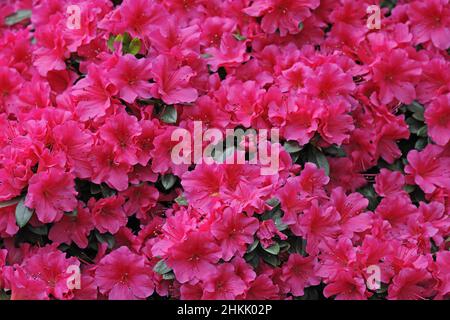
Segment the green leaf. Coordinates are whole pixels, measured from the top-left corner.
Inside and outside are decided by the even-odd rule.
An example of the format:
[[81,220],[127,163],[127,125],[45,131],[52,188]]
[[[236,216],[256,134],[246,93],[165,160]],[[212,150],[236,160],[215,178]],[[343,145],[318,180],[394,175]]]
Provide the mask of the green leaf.
[[59,249],[57,250],[63,251],[63,252],[68,250],[69,248],[70,250],[70,246],[64,243],[60,244],[57,248]]
[[415,144],[415,149],[419,151],[423,150],[426,146],[428,143],[428,139],[426,138],[421,138],[417,140]]
[[291,246],[289,242],[285,241],[281,241],[280,243],[279,241],[280,248],[280,252],[285,252],[289,250]]
[[415,113],[411,116],[415,119],[421,122],[424,122],[425,118],[424,120],[424,116],[423,112],[421,113]]
[[336,145],[332,145],[332,146],[325,148],[322,150],[326,153],[336,157],[346,157],[346,154],[342,147],[340,147]]
[[280,247],[278,243],[275,242],[272,246],[265,248],[263,246],[264,251],[265,251],[273,255],[277,255],[280,251]]
[[266,204],[273,208],[279,205],[280,204],[280,200],[278,198],[274,197],[275,198],[272,198],[266,201]]
[[315,148],[310,148],[308,154],[308,161],[316,164],[318,168],[323,168],[325,172],[326,175],[328,176],[330,172],[329,164],[327,159],[325,155],[319,150]]
[[161,120],[166,123],[171,124],[176,123],[177,121],[177,112],[175,107],[171,106],[166,106],[163,111],[161,116]]
[[302,146],[300,146],[298,142],[293,140],[289,140],[291,141],[286,141],[284,144],[284,149],[289,153],[294,153],[302,150]]
[[204,53],[204,54],[199,55],[202,56],[200,57],[204,59],[208,59],[214,56],[208,53]]
[[67,216],[73,217],[77,217],[78,213],[78,210],[76,209],[72,210],[74,211],[68,212],[63,213]]
[[110,38],[109,36],[107,43],[107,47],[111,50],[109,51],[114,51],[114,45],[116,37],[114,35],[110,35]]
[[263,254],[262,257],[265,262],[277,268],[280,263],[280,261],[276,255],[267,254]]
[[129,33],[127,32],[126,32],[122,35],[121,36],[121,40],[123,47],[122,46],[123,50],[124,50],[128,48],[132,39]]
[[101,187],[100,185],[94,184],[90,184],[90,192],[93,196],[94,195],[98,194],[102,192]]
[[417,135],[420,137],[427,137],[427,126],[425,126],[427,125],[423,126],[417,131]]
[[32,11],[30,10],[19,10],[13,14],[6,17],[5,19],[5,23],[7,26],[11,26],[17,23],[21,22],[26,19],[28,19],[31,17],[32,13]]
[[283,223],[282,222],[281,211],[278,211],[273,217],[274,222],[276,226],[279,231],[283,231],[287,229],[288,227],[289,226]]
[[369,204],[368,208],[371,210],[375,210],[378,204],[378,196],[375,191],[373,187],[373,185],[368,185],[366,186],[361,188],[357,190],[360,193],[366,198],[369,200]]
[[161,177],[161,183],[165,190],[167,190],[171,189],[176,182],[177,180],[176,176],[175,176],[171,174],[166,174]]
[[2,290],[0,290],[0,301],[5,300],[11,300],[11,296],[7,294],[7,293]]
[[415,191],[416,187],[415,185],[406,185],[402,188],[408,193],[411,193]]
[[414,134],[416,134],[423,125],[424,124],[411,117],[406,119],[406,123],[408,124],[410,132]]
[[168,272],[170,273],[166,273],[162,275],[162,278],[165,280],[171,280],[175,279],[175,276],[173,272]]
[[172,270],[171,268],[167,266],[166,262],[163,260],[159,260],[154,267],[153,270],[157,273],[161,274],[162,275],[171,272]]
[[95,235],[98,241],[102,243],[107,243],[109,249],[113,249],[115,245],[115,240],[114,236],[109,233],[100,234],[99,232],[95,232]]
[[2,202],[0,202],[0,208],[8,207],[16,204],[21,200],[21,197],[18,197],[16,198]]
[[15,214],[16,220],[17,225],[21,228],[25,226],[31,218],[33,213],[30,209],[25,206],[24,202],[24,198],[22,198],[19,202],[16,208]]
[[247,253],[244,256],[245,261],[250,264],[253,268],[257,268],[259,264],[259,260],[260,260],[258,255],[255,250],[251,252]]
[[255,250],[257,247],[259,243],[259,240],[258,239],[254,239],[256,240],[248,247],[247,252],[248,253],[249,253]]
[[43,236],[46,236],[48,233],[48,229],[47,225],[42,225],[44,226],[36,227],[28,226],[28,229],[35,234]]
[[178,196],[175,200],[175,202],[181,206],[187,206],[188,204],[187,200],[186,199],[183,195]]
[[303,255],[303,257],[306,253],[306,241],[299,237],[295,237],[291,243],[291,249],[293,253],[297,253]]
[[414,101],[413,103],[407,106],[407,108],[410,112],[415,113],[424,113],[424,107],[420,104],[418,102]]
[[247,38],[239,33],[234,33],[233,35],[235,39],[239,41],[243,41],[247,39]]
[[135,38],[133,39],[132,39],[127,50],[127,52],[133,55],[134,55],[138,54],[141,48],[141,43],[140,39],[136,38]]
[[116,192],[112,189],[107,186],[102,184],[103,185],[100,185],[101,192],[104,198],[107,198],[115,195]]

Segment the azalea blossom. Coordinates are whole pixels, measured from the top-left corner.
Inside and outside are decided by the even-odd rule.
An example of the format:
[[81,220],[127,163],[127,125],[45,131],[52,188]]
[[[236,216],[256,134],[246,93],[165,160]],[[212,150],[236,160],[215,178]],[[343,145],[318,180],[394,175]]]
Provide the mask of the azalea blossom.
[[145,265],[145,261],[143,257],[132,252],[126,247],[120,247],[100,260],[99,265],[95,272],[95,281],[103,294],[107,294],[110,299],[115,300],[127,300],[144,299],[153,293],[154,287],[148,269]]

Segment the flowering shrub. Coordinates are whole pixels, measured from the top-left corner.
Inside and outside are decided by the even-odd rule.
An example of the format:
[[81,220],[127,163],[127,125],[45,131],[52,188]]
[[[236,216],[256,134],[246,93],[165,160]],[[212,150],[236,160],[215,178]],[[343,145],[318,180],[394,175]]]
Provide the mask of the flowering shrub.
[[[450,295],[450,143],[450,4],[448,0],[383,1],[365,0],[8,0],[0,2],[0,298],[5,299],[332,299],[448,299]],[[279,164],[273,174],[261,174],[262,163],[247,155],[244,163],[173,162],[174,132],[181,128],[195,136],[194,123],[223,132],[236,129],[279,130]],[[208,145],[202,141],[200,151]]]

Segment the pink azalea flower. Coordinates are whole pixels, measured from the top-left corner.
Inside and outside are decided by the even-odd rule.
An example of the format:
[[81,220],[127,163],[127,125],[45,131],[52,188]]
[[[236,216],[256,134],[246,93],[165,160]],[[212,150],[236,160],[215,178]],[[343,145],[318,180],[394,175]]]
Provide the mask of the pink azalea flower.
[[325,100],[330,103],[337,103],[341,101],[346,101],[346,96],[350,94],[355,89],[355,85],[350,74],[346,73],[336,64],[324,64],[316,69],[314,72],[317,76],[307,78],[305,82],[305,88],[307,93],[314,97]]
[[48,293],[49,294],[58,299],[64,299],[64,296],[68,294],[70,290],[67,284],[72,273],[68,272],[70,266],[79,266],[79,261],[74,257],[66,258],[66,254],[56,249],[56,245],[47,245],[46,247],[40,248],[33,254],[25,259],[23,263],[23,267],[29,279],[34,279],[41,280]]
[[436,276],[439,281],[439,288],[438,286],[439,293],[439,297],[444,299],[447,298],[450,292],[450,251],[442,251],[436,253],[436,259],[434,271],[434,275]]
[[25,204],[28,208],[35,209],[39,221],[46,223],[54,222],[60,220],[64,211],[69,212],[75,209],[77,205],[77,201],[75,197],[77,193],[74,187],[74,181],[72,175],[57,168],[52,168],[47,171],[40,172],[36,174],[30,179],[29,184],[28,192],[25,200]]
[[256,17],[263,16],[261,25],[263,30],[268,33],[274,33],[278,28],[282,37],[289,33],[292,34],[296,34],[300,32],[299,24],[311,15],[311,10],[316,9],[321,2],[317,0],[301,0],[297,1],[293,0],[257,0],[252,3],[252,5],[243,11],[249,15]]
[[167,104],[171,104],[192,102],[196,100],[198,96],[197,90],[190,85],[190,80],[195,74],[193,70],[188,66],[177,67],[176,61],[170,59],[164,55],[159,55],[152,63],[152,75],[156,84],[152,87],[152,94],[156,97],[160,97]]
[[54,242],[59,244],[64,243],[70,245],[73,241],[79,248],[86,248],[88,245],[88,236],[90,232],[94,229],[94,225],[92,219],[89,209],[85,208],[80,202],[76,209],[76,215],[64,215],[61,220],[53,224],[48,235],[49,239]]
[[417,208],[412,204],[410,199],[408,195],[404,194],[391,194],[391,195],[381,200],[381,201],[375,211],[375,214],[380,215],[381,218],[389,222],[393,228],[405,228],[407,222],[411,217],[415,217],[417,214]]
[[136,138],[141,134],[142,130],[137,120],[134,116],[129,116],[127,113],[123,112],[113,116],[109,117],[107,122],[99,129],[100,137],[107,143],[113,145],[113,151],[115,155],[114,160],[118,163],[122,163],[130,165],[134,165],[138,163],[137,154],[137,147],[135,143]]
[[450,63],[444,59],[438,57],[423,63],[427,65],[423,70],[421,81],[417,85],[417,100],[424,104],[427,104],[433,100],[437,96],[442,94],[446,94],[450,93],[450,74],[445,72],[450,67]]
[[296,62],[293,66],[286,70],[283,70],[279,79],[280,88],[282,92],[287,92],[291,89],[300,89],[304,87],[305,81],[311,77],[313,73],[312,69],[300,62]]
[[324,289],[324,293],[325,297],[337,296],[334,298],[337,300],[367,300],[368,294],[366,291],[366,285],[364,279],[360,277],[355,277],[355,275],[349,272],[339,273],[334,281],[328,284]]
[[244,281],[242,281],[240,277],[236,276],[235,271],[233,265],[229,263],[225,263],[217,267],[215,274],[211,276],[205,281],[204,290],[202,297],[202,299],[209,300],[233,300],[245,291],[247,287]]
[[150,276],[149,267],[147,266],[143,257],[132,252],[126,247],[120,247],[101,259],[95,272],[95,281],[98,286],[101,293],[107,295],[110,300],[133,300],[144,299],[153,294],[154,289],[154,285]]
[[346,109],[342,102],[338,104],[332,104],[323,109],[323,111],[319,118],[319,126],[318,130],[321,136],[327,143],[340,145],[351,136],[348,133],[354,129],[353,121],[352,117],[348,114],[346,114]]
[[444,50],[450,47],[450,9],[448,5],[448,0],[432,0],[424,2],[412,2],[409,6],[407,14],[411,20],[411,24],[412,26],[411,31],[414,36],[414,40],[418,44],[431,41],[435,47]]
[[428,271],[409,268],[405,268],[399,272],[400,273],[393,278],[393,284],[389,287],[388,292],[388,298],[394,300],[419,300],[424,299],[430,296],[431,292],[429,286],[430,282],[434,281]]
[[409,58],[408,54],[405,50],[399,49],[395,49],[391,52],[387,53],[380,57],[373,65],[373,81],[379,88],[379,98],[383,104],[387,104],[396,99],[402,103],[409,104],[416,98],[416,94],[414,84],[416,83],[417,77],[421,75],[422,69],[419,63]]
[[194,207],[201,208],[205,210],[209,210],[220,205],[220,196],[223,183],[223,177],[224,173],[222,167],[216,164],[211,165],[202,164],[197,166],[193,171],[187,172],[182,176],[182,185],[185,191],[185,195],[188,200]]
[[164,7],[155,2],[149,2],[145,0],[126,0],[117,8],[119,14],[118,21],[117,20],[118,33],[128,31],[133,38],[138,38],[149,33],[154,28],[161,25],[168,17]]
[[138,98],[146,99],[151,97],[150,90],[152,86],[148,81],[151,77],[151,66],[147,59],[138,59],[134,56],[130,54],[126,54],[126,55],[119,57],[117,64],[112,69],[109,73],[111,81],[119,90],[119,97],[129,103],[133,103]]
[[354,193],[347,195],[344,192],[342,188],[335,188],[331,194],[331,201],[335,207],[340,216],[340,224],[342,232],[342,236],[352,238],[353,234],[365,231],[371,227],[371,222],[372,218],[370,213],[366,211],[369,201],[359,193]]
[[288,114],[286,121],[286,125],[284,128],[284,137],[288,140],[294,140],[298,141],[300,145],[304,145],[308,143],[314,135],[318,128],[318,122],[320,111],[320,109],[314,108],[310,108],[307,102],[303,103],[299,101],[297,102],[295,107],[295,111]]
[[282,268],[282,274],[281,279],[286,282],[286,285],[290,288],[290,292],[295,296],[304,296],[304,288],[309,286],[318,285],[320,282],[320,278],[315,275],[315,271],[317,264],[317,259],[313,256],[304,257],[295,253],[290,255],[288,260],[286,264]]
[[67,121],[60,125],[53,127],[53,133],[55,140],[54,150],[63,151],[67,159],[67,165],[71,168],[74,175],[80,178],[88,178],[91,174],[91,165],[89,161],[89,156],[93,143],[93,138],[89,131],[82,129],[76,121]]
[[29,278],[22,268],[15,269],[11,268],[6,270],[7,272],[5,276],[10,284],[11,282],[11,300],[49,300],[49,294],[48,290],[45,286],[43,280],[30,277]]
[[384,197],[398,193],[403,193],[403,188],[405,184],[405,177],[401,172],[397,171],[392,171],[382,168],[379,174],[375,177],[375,181],[374,188],[378,195]]
[[246,49],[247,47],[245,41],[239,41],[230,33],[225,33],[222,37],[218,48],[212,47],[206,50],[206,52],[209,56],[208,61],[213,71],[217,71],[219,67],[225,67],[236,66],[248,60],[250,58],[246,53]]
[[19,91],[22,80],[19,73],[14,69],[3,66],[0,66],[0,94],[1,92],[0,99],[0,111],[5,112],[11,113],[15,111],[16,102],[15,104],[14,99],[15,94]]
[[93,170],[92,179],[93,182],[99,184],[103,182],[107,183],[111,187],[119,191],[123,191],[127,189],[128,185],[128,174],[131,170],[131,166],[128,164],[115,161],[116,155],[113,146],[106,143],[95,145],[92,151],[92,166]]
[[273,237],[277,236],[282,240],[286,240],[287,236],[278,230],[273,220],[269,219],[270,220],[265,220],[260,223],[258,230],[256,234],[261,244],[264,248],[267,248],[274,244],[274,242]]
[[306,249],[309,254],[313,254],[318,253],[320,242],[326,239],[336,237],[340,230],[338,223],[340,219],[338,213],[335,208],[331,206],[327,207],[319,207],[318,203],[315,199],[312,203],[310,208],[304,211],[304,213],[299,215],[297,224],[290,226],[292,232],[296,235],[306,238],[307,242],[307,246]]
[[426,108],[425,113],[425,119],[428,126],[428,132],[430,136],[438,145],[445,146],[450,140],[450,94],[446,94],[437,98]]
[[[171,172],[176,175],[180,177],[188,170],[189,165],[183,163],[177,164],[172,161],[172,153],[174,146],[180,142],[176,141],[172,141],[171,137],[174,130],[176,130],[176,127],[170,126],[163,131],[159,131],[155,137],[153,141],[154,148],[149,152],[152,158],[152,162],[151,167],[152,171],[156,173],[167,173]],[[189,151],[185,156],[189,159],[191,159],[189,156]]]
[[220,242],[222,250],[222,259],[229,261],[236,253],[241,256],[245,253],[247,245],[253,243],[253,236],[257,230],[259,225],[256,218],[247,217],[243,214],[236,211],[231,208],[227,208],[223,210],[222,214],[218,216],[216,221],[211,226],[211,234]]
[[185,240],[172,246],[167,261],[168,266],[172,268],[178,281],[184,283],[196,279],[207,279],[215,273],[216,269],[215,263],[221,258],[221,251],[208,232],[193,232],[191,231]]
[[415,150],[410,151],[407,158],[409,164],[405,167],[405,171],[422,190],[427,193],[431,193],[439,187],[450,189],[450,157],[441,156],[443,150],[439,146],[428,145],[425,149],[419,152]]
[[39,45],[37,49],[34,52],[34,59],[33,64],[37,69],[40,75],[47,76],[49,71],[58,70],[63,70],[66,68],[65,59],[69,58],[69,53],[66,47],[66,44],[61,33],[54,32],[55,26],[51,23],[38,29],[35,36],[36,40]]
[[136,213],[137,214],[137,218],[141,219],[145,217],[145,213],[156,206],[159,196],[159,191],[154,187],[147,184],[143,184],[139,186],[134,186],[129,188],[125,191],[120,194],[127,199],[124,205],[124,211],[130,216]]
[[118,92],[118,90],[114,84],[110,82],[106,76],[106,72],[103,71],[98,67],[92,64],[88,68],[88,74],[86,78],[82,79],[72,87],[72,95],[76,98],[77,104],[76,113],[82,121],[86,121],[92,118],[94,119],[105,115],[107,111],[112,106],[114,97]]
[[109,232],[115,234],[121,227],[125,226],[127,222],[126,215],[123,209],[124,198],[120,196],[112,196],[114,197],[104,198],[97,201],[93,198],[89,199],[88,206],[92,213],[92,220],[96,229],[102,233]]
[[279,288],[273,283],[269,275],[262,274],[257,277],[253,282],[251,282],[245,294],[245,299],[250,300],[271,300],[278,299]]
[[16,219],[15,214],[16,207],[13,205],[2,208],[0,208],[0,236],[5,238],[8,237],[13,236],[17,233],[19,229],[16,223]]

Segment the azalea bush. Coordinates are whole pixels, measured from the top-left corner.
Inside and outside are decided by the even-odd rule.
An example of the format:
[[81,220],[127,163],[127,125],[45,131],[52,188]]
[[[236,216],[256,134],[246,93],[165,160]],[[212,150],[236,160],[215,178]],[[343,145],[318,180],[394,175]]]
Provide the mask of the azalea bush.
[[[448,0],[379,1],[369,0],[5,0],[0,3],[0,299],[428,299],[450,298],[450,214],[450,4]],[[174,133],[178,128],[194,134],[195,123],[224,132],[237,129],[278,130],[280,141],[263,146],[279,146],[279,164],[273,174],[260,174],[264,164],[246,154],[245,163],[179,163],[173,161]]]

